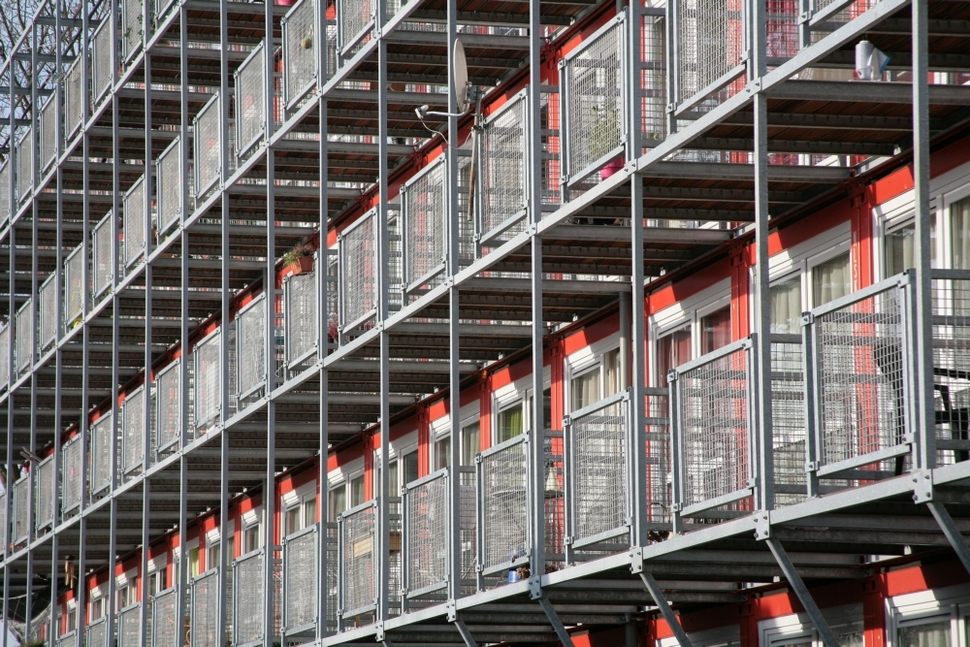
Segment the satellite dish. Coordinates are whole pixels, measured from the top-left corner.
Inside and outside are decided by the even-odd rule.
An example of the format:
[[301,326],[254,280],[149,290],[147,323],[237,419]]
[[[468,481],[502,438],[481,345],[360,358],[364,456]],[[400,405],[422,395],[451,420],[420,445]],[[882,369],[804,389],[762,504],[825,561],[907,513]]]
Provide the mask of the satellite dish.
[[460,39],[456,39],[453,50],[453,75],[457,96],[457,109],[459,114],[463,114],[466,110],[468,106],[468,77],[467,64],[463,45]]

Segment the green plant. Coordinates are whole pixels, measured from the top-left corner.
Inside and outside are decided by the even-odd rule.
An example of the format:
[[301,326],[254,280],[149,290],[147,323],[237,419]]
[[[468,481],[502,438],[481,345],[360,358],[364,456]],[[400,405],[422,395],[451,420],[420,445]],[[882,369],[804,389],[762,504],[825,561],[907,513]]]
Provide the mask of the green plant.
[[298,243],[290,250],[283,254],[282,258],[284,265],[289,265],[295,263],[299,258],[311,256],[315,253],[314,247],[308,243]]
[[312,32],[307,32],[301,40],[300,44],[303,49],[308,50],[312,48],[313,44],[313,39]]
[[619,106],[614,102],[608,102],[595,107],[594,121],[589,144],[589,150],[592,160],[597,160],[611,152],[616,147],[619,137],[620,115]]

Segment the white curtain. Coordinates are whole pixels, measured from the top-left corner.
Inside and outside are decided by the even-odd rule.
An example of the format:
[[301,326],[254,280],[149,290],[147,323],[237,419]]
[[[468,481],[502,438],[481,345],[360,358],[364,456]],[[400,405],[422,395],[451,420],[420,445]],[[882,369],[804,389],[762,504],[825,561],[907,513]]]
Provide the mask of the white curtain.
[[898,632],[897,647],[950,647],[950,622],[946,621],[937,622],[900,628]]
[[770,330],[771,334],[800,334],[800,317],[802,308],[801,301],[801,278],[797,276],[771,287],[770,291],[771,303],[770,319],[771,325]]
[[851,277],[849,252],[845,253],[817,266],[813,270],[813,290],[814,301],[813,306],[818,306],[842,297],[851,292]]

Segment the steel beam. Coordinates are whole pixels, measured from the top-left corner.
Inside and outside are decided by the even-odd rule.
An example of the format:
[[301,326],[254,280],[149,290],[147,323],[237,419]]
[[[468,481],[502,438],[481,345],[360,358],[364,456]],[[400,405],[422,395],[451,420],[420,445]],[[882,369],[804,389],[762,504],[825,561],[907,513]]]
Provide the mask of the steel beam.
[[639,575],[645,587],[650,594],[661,613],[676,637],[680,647],[691,647],[692,643],[680,623],[678,618],[671,608],[664,596],[663,592],[656,581],[649,572],[642,572]]
[[575,647],[568,632],[559,617],[557,613],[548,600],[540,597],[538,601],[554,630],[557,637],[564,647]]
[[935,501],[928,501],[926,505],[939,525],[950,544],[953,548],[965,569],[970,573],[970,548],[958,527],[946,509],[942,504]]
[[775,539],[769,538],[765,541],[786,577],[793,591],[798,598],[813,624],[826,647],[839,647],[839,643],[826,622],[812,596],[788,556],[782,545]]

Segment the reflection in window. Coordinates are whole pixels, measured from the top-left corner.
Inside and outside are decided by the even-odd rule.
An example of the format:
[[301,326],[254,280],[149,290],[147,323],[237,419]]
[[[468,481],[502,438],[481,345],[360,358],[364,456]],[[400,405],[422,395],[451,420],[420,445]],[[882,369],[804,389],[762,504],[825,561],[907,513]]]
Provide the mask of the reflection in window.
[[608,397],[617,393],[623,389],[621,382],[619,349],[618,348],[603,354],[603,365],[604,389],[603,398]]
[[364,478],[363,474],[361,474],[351,479],[350,484],[350,508],[364,503]]
[[949,640],[950,624],[949,620],[908,626],[899,629],[898,634],[897,647],[949,647]]
[[951,249],[951,261],[953,269],[970,269],[970,197],[950,205]]
[[462,428],[461,433],[461,464],[471,466],[475,464],[475,457],[479,450],[480,445],[479,436],[479,422],[477,421]]
[[595,368],[579,375],[573,377],[571,381],[571,398],[572,410],[575,411],[588,406],[600,400],[600,367],[596,366]]
[[451,449],[451,439],[449,435],[438,439],[435,444],[435,468],[440,469],[450,465]]
[[657,385],[665,389],[668,385],[668,371],[690,360],[691,356],[691,340],[689,327],[673,332],[659,339],[657,343]]
[[704,355],[724,346],[731,342],[731,324],[730,307],[725,307],[701,318],[701,354]]
[[500,443],[524,433],[523,406],[520,400],[514,405],[499,412],[497,419],[497,433],[496,442]]
[[771,310],[770,314],[771,334],[800,334],[801,296],[801,280],[798,275],[770,287]]
[[847,252],[814,267],[812,275],[813,281],[813,306],[818,306],[842,297],[850,293],[852,289],[851,284],[850,256]]
[[[905,225],[887,233],[885,237],[885,273],[887,277],[895,275],[915,266],[915,224],[911,222]],[[934,218],[931,222],[931,264],[936,266],[936,223]]]

